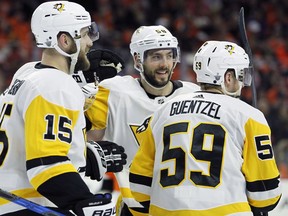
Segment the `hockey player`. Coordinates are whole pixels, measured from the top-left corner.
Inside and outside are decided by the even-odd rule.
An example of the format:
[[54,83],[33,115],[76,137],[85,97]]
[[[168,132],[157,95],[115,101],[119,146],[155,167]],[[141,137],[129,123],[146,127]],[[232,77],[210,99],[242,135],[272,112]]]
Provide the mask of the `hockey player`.
[[[91,22],[90,15],[81,5],[66,1],[49,1],[38,6],[32,15],[31,24],[32,31],[36,39],[37,46],[43,49],[41,62],[33,62],[25,64],[15,74],[9,87],[1,96],[0,106],[1,111],[0,124],[0,188],[44,206],[53,207],[65,215],[73,215],[72,212],[79,216],[95,215],[102,211],[106,215],[115,215],[115,206],[111,201],[111,194],[92,194],[82,178],[86,175],[100,181],[106,171],[121,170],[125,161],[125,154],[122,147],[110,142],[105,142],[102,149],[100,143],[87,142],[85,137],[84,96],[80,88],[69,74],[76,66],[76,70],[87,70],[90,65],[86,55],[92,45],[92,41],[97,40],[99,36],[96,24]],[[19,216],[28,216],[39,215],[21,206],[0,198],[0,215]]]
[[139,150],[133,160],[130,170],[130,186],[134,197],[138,202],[147,204],[151,216],[166,215],[190,216],[195,215],[208,216],[215,215],[219,216],[236,215],[247,216],[260,215],[273,209],[277,204],[281,196],[279,185],[279,175],[272,149],[270,129],[262,112],[236,98],[240,96],[242,87],[251,83],[251,73],[248,67],[250,59],[243,49],[234,43],[223,41],[208,41],[202,45],[195,55],[193,66],[198,81],[201,87],[201,91],[182,95],[171,100],[159,108],[152,116]]
[[131,76],[116,76],[112,78],[104,80],[98,85],[99,89],[94,103],[86,112],[86,116],[92,124],[92,129],[96,129],[95,136],[97,140],[103,139],[112,141],[124,147],[127,154],[127,163],[123,171],[116,175],[120,188],[121,195],[123,200],[119,202],[118,210],[117,214],[125,216],[134,215],[148,215],[146,209],[132,198],[129,186],[129,167],[132,160],[143,139],[143,133],[146,129],[153,111],[164,103],[178,95],[189,92],[192,92],[199,89],[198,85],[191,83],[177,80],[173,81],[171,79],[174,69],[179,59],[178,41],[164,26],[142,26],[135,31],[131,39],[130,50],[134,60],[135,67],[140,73],[140,78],[134,78]]

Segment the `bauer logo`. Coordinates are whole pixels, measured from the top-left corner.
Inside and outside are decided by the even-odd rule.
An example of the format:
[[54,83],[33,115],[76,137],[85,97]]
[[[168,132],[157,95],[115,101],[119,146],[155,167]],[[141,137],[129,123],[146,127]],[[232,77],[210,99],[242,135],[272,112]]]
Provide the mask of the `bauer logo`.
[[92,216],[115,216],[116,214],[116,207],[112,207],[114,208],[110,208],[103,210],[97,210],[93,212]]

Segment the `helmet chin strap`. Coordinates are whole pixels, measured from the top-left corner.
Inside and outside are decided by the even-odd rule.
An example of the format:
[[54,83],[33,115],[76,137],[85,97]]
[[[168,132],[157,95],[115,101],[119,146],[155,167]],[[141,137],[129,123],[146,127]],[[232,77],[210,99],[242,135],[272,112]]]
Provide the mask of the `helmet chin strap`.
[[75,66],[78,60],[78,58],[80,50],[80,38],[78,39],[74,39],[76,45],[77,51],[75,53],[71,54],[69,54],[63,51],[58,45],[57,43],[54,47],[60,54],[64,56],[72,58],[71,59],[70,67],[69,71],[69,74],[73,74],[74,72]]
[[228,92],[223,81],[221,84],[221,86],[224,93],[225,94],[232,97],[237,98],[239,98],[241,94],[242,86],[243,88],[242,82],[239,81],[239,85],[240,83],[238,90],[234,92]]

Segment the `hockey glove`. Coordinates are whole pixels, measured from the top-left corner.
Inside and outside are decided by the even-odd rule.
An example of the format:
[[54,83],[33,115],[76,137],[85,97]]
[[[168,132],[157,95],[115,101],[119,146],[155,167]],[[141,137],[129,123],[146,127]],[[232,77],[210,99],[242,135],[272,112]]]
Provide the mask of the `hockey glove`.
[[94,180],[100,181],[103,177],[107,171],[107,163],[106,163],[104,151],[102,149],[100,145],[93,141],[90,141],[86,142],[87,149],[86,162],[86,171],[85,175],[90,177],[93,181]]
[[106,141],[97,141],[97,143],[101,146],[103,150],[105,155],[105,159],[107,164],[107,172],[119,172],[123,170],[123,164],[124,166],[127,162],[127,156],[123,147],[112,142]]
[[111,78],[117,75],[117,73],[118,73],[124,69],[124,62],[120,56],[119,56],[115,53],[109,50],[105,49],[91,49],[87,54],[87,56],[90,62],[90,66],[89,70],[83,72],[84,75],[86,79],[87,83],[93,81],[96,71],[96,75],[99,82],[105,79]]
[[81,87],[89,83],[97,83],[105,79],[111,78],[115,76],[121,71],[125,68],[123,59],[115,53],[109,50],[105,49],[91,49],[87,54],[87,56],[90,62],[90,66],[89,70],[82,72],[84,71],[76,71],[71,75],[80,86]]
[[87,56],[90,62],[90,68],[89,70],[84,72],[85,76],[88,76],[88,74],[93,75],[95,71],[97,76],[99,80],[100,81],[110,78],[115,76],[121,71],[125,68],[123,59],[115,53],[109,50],[105,49],[91,49],[87,54]]
[[93,180],[95,179],[99,181],[101,180],[106,172],[118,172],[122,171],[123,167],[127,162],[126,161],[127,156],[125,152],[123,147],[116,144],[112,142],[104,141],[100,141],[96,142],[92,141],[89,141],[85,144],[87,144],[87,159],[86,172],[86,176],[91,176],[89,177]]
[[84,216],[103,215],[111,216],[116,215],[116,210],[115,203],[111,202],[112,198],[112,196],[109,192],[105,194],[96,194],[94,198],[89,199],[81,201],[76,204],[75,209],[74,211],[77,216]]

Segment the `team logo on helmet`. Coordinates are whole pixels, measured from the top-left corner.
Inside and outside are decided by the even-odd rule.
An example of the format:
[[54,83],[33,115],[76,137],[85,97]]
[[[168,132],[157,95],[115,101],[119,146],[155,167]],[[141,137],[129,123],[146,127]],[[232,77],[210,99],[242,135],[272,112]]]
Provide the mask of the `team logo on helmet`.
[[225,45],[225,48],[229,53],[231,55],[236,52],[234,52],[235,47],[231,45]]
[[64,10],[64,6],[66,6],[62,3],[58,3],[54,5],[53,9],[57,9],[60,13],[61,12]]

